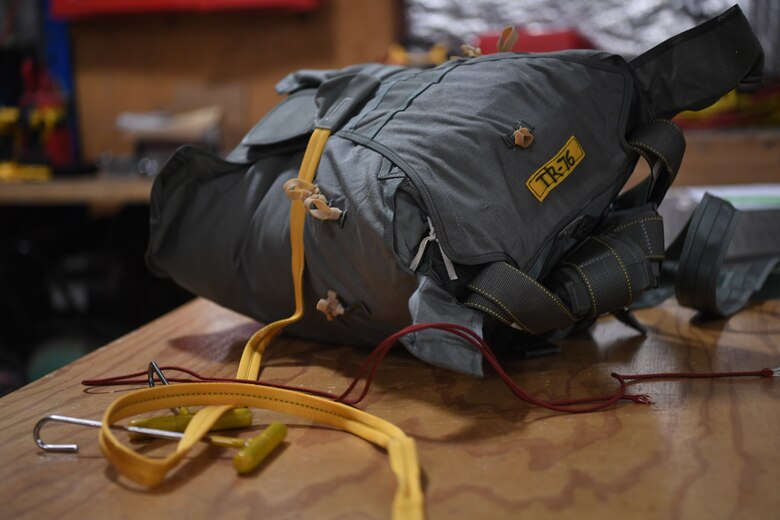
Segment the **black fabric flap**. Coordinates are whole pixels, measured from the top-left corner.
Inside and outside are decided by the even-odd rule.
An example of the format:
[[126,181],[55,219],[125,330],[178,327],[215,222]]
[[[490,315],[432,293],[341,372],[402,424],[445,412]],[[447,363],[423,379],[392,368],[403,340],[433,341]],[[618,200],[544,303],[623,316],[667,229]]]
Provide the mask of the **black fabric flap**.
[[272,145],[296,139],[307,135],[313,131],[316,112],[315,97],[316,89],[306,89],[294,93],[278,105],[259,121],[244,137],[241,144],[248,146],[261,146]]
[[630,64],[640,88],[648,99],[655,113],[651,117],[670,118],[683,110],[698,110],[708,106],[741,83],[759,81],[763,64],[763,51],[746,18],[738,6],[734,6],[719,16],[669,39],[632,60]]
[[339,127],[373,94],[380,82],[376,77],[364,74],[357,73],[342,75],[322,83],[317,90],[316,99],[317,115],[314,125],[318,128],[326,128],[334,131]]

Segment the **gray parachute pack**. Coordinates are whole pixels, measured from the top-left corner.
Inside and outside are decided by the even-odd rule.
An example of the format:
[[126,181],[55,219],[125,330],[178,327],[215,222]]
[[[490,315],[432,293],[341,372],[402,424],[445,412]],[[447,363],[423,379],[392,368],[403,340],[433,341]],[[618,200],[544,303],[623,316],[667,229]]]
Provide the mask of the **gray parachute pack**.
[[[663,222],[656,209],[677,173],[685,146],[683,132],[668,119],[681,111],[706,107],[737,86],[760,82],[763,52],[741,11],[736,7],[630,60],[600,51],[576,50],[544,54],[501,53],[451,61],[429,70],[367,63],[338,70],[302,70],[285,77],[276,88],[285,98],[251,130],[225,160],[194,147],[180,148],[160,171],[153,188],[147,264],[153,273],[170,278],[193,293],[266,323],[289,316],[294,307],[290,262],[290,203],[282,186],[297,175],[308,140],[316,127],[331,131],[316,171],[316,199],[305,222],[304,317],[285,332],[303,339],[369,347],[409,324],[444,322],[461,324],[496,343],[519,346],[557,339],[609,311],[637,327],[627,309],[657,293],[664,255]],[[401,342],[416,356],[432,364],[475,375],[482,374],[482,355],[457,337],[434,329],[407,335]],[[622,191],[641,156],[650,163],[652,173],[632,190]],[[702,262],[700,256],[687,280],[718,278],[718,261]],[[730,294],[755,288],[762,280],[747,275]],[[716,217],[703,216],[703,229],[712,229]]]

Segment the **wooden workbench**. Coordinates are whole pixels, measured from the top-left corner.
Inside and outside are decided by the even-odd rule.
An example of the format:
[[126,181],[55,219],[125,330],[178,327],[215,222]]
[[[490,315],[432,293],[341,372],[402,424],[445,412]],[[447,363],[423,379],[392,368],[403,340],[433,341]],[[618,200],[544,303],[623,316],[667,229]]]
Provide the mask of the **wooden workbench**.
[[[526,405],[514,398],[491,371],[483,381],[425,365],[399,350],[387,357],[363,408],[398,425],[417,440],[428,518],[632,518],[778,518],[780,466],[780,381],[775,379],[667,381],[638,385],[631,390],[650,394],[656,402],[650,406],[626,403],[607,411],[581,415],[562,415]],[[210,375],[233,376],[244,342],[259,325],[243,317],[199,299],[0,400],[0,518],[299,518],[304,519],[389,518],[395,481],[384,452],[351,435],[286,417],[290,430],[286,444],[257,471],[247,477],[235,476],[229,450],[211,447],[199,448],[162,486],[146,492],[118,475],[99,454],[96,430],[50,424],[43,432],[47,442],[78,442],[82,448],[79,454],[42,453],[34,444],[30,431],[41,416],[56,413],[98,419],[109,403],[129,390],[125,387],[82,388],[78,381],[144,369],[148,362],[183,365]],[[562,354],[542,358],[505,360],[506,370],[530,392],[550,398],[603,393],[613,388],[610,372],[746,370],[780,365],[780,302],[771,302],[749,308],[727,322],[691,322],[692,313],[670,302],[638,314],[651,331],[645,339],[612,319],[602,319],[591,334],[564,341]],[[262,379],[337,391],[345,386],[366,353],[357,349],[313,344],[284,338],[271,345]],[[262,425],[278,416],[257,410],[254,423]],[[146,453],[170,451],[171,445],[158,440]]]

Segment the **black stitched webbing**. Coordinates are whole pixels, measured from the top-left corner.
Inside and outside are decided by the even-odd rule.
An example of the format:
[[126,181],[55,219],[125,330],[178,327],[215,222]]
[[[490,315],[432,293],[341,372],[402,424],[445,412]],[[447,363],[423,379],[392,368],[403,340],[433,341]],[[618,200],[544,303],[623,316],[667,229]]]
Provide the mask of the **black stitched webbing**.
[[588,238],[555,268],[542,284],[505,262],[489,263],[468,286],[472,291],[464,304],[531,333],[539,333],[565,328],[582,319],[627,307],[648,288],[655,286],[659,270],[657,266],[663,252],[663,228],[661,220],[654,211],[643,209],[628,213],[610,226],[610,231]]
[[716,317],[727,317],[740,310],[754,296],[760,299],[780,297],[780,275],[773,271],[780,261],[780,210],[769,210],[741,212],[725,201],[706,194],[688,223],[667,250],[661,281],[658,288],[645,294],[634,306],[635,308],[656,305],[675,293],[680,304]]
[[[780,258],[780,229],[777,224],[780,211],[742,213],[727,202],[706,194],[690,221],[681,254],[675,284],[675,292],[680,304],[717,316],[729,316],[741,309],[755,292],[761,289],[770,273]],[[741,231],[739,250],[735,252],[741,259],[724,267],[724,260],[732,238],[737,229]],[[763,249],[763,255],[751,258],[751,235],[756,241],[753,251]],[[772,231],[775,237],[769,238],[761,235]],[[742,217],[744,221],[738,226]]]
[[647,122],[634,129],[627,137],[629,146],[644,157],[650,165],[652,174],[641,183],[621,196],[617,201],[617,205],[622,208],[638,207],[649,201],[659,204],[676,177],[680,167],[686,146],[686,142],[681,129],[671,121],[659,119]]
[[539,333],[569,326],[577,321],[560,299],[547,289],[524,273],[505,262],[495,262],[483,269],[468,286],[473,292],[466,301],[467,306],[480,310],[500,319],[504,322],[532,333]]

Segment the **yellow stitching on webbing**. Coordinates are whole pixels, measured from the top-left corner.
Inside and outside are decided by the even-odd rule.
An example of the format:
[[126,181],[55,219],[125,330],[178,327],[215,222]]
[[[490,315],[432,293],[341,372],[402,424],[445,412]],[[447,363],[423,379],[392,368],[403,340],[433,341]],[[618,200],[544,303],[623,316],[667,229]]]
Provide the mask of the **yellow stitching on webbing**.
[[613,231],[618,231],[637,224],[648,221],[661,221],[664,219],[659,216],[655,217],[646,217],[629,222],[620,226],[616,227]]
[[670,125],[677,130],[678,133],[684,138],[685,138],[683,131],[676,123],[670,120],[658,118],[656,118],[649,121],[647,122],[650,123],[657,122],[669,124]]
[[645,151],[636,147],[631,147],[634,151],[638,152],[645,160],[648,164],[652,164],[652,160],[647,154]]
[[645,222],[641,222],[640,225],[641,230],[645,240],[645,242],[647,246],[648,252],[652,254],[653,252],[653,245],[648,232],[647,229],[647,225],[646,227]]
[[486,313],[489,314],[495,318],[500,320],[506,324],[511,325],[511,323],[504,317],[500,315],[492,309],[489,308],[477,303],[471,302],[466,302],[465,304],[466,306],[481,310]]
[[562,304],[558,298],[545,287],[532,278],[522,271],[516,268],[509,263],[503,262],[503,264],[507,266],[521,275],[526,278],[545,292],[564,312],[568,317],[574,321],[580,320],[572,314],[569,309],[568,309]]
[[567,265],[572,267],[576,269],[582,278],[584,280],[591,298],[593,307],[593,316],[597,316],[597,305],[595,295],[593,291],[590,283],[587,277],[582,269],[577,265],[573,263],[569,262],[564,262],[563,265]]
[[[466,302],[465,304],[466,306],[480,310],[492,316],[510,327],[512,323],[504,317],[499,315],[497,312],[480,304],[475,303],[471,302]],[[524,325],[518,324],[520,326]]]
[[[605,252],[600,256],[596,256],[598,257],[591,258],[586,261],[581,263],[580,266],[582,267],[586,267],[602,260],[611,256],[609,252]],[[564,260],[564,261],[568,261],[568,258]]]
[[[641,224],[643,233],[645,237],[646,242],[648,246],[648,250],[652,255],[653,251],[653,246],[646,228],[645,229],[644,223],[650,221],[661,221],[664,219],[659,216],[654,217],[646,217],[632,221],[626,224],[619,226],[612,231],[619,231],[627,228],[637,224]],[[650,258],[650,256],[646,256],[645,258]]]
[[626,306],[630,306],[633,301],[633,297],[632,288],[627,270],[621,258],[613,248],[607,243],[597,237],[590,237],[593,239],[607,247],[613,253],[619,264],[624,274],[626,280],[629,293],[629,301]]
[[[262,399],[295,406],[336,416],[349,421],[356,421],[356,419],[324,409],[288,400],[265,396],[234,392],[190,392],[186,393],[181,393],[152,397],[126,403],[119,410],[140,404],[175,397],[220,396],[246,397],[256,399]],[[342,403],[333,402],[340,405],[347,406]],[[205,405],[208,406],[216,406],[214,405]]]
[[530,329],[519,320],[517,318],[512,311],[495,296],[490,294],[471,284],[467,284],[467,287],[478,293],[492,302],[496,304],[504,310],[507,314],[511,316],[514,322],[525,329],[530,331]]
[[[632,141],[628,143],[640,148],[645,147],[655,153],[662,161],[668,170],[672,172],[672,169],[669,162],[664,155],[653,147],[645,143],[641,143],[636,141]],[[646,161],[647,159],[646,155],[645,157]]]

